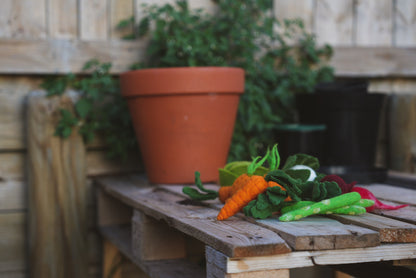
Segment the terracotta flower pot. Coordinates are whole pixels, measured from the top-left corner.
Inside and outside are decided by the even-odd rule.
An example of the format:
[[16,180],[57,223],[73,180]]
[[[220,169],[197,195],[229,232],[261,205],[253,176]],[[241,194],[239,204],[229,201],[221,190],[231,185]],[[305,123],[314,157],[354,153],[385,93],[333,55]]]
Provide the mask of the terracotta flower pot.
[[121,75],[121,88],[123,96],[127,99],[135,130],[143,158],[147,175],[151,183],[162,183],[173,184],[194,182],[194,171],[200,171],[202,182],[212,182],[218,180],[218,169],[225,165],[232,137],[240,94],[244,92],[244,71],[239,68],[215,67],[185,67],[183,68],[162,68],[131,71]]

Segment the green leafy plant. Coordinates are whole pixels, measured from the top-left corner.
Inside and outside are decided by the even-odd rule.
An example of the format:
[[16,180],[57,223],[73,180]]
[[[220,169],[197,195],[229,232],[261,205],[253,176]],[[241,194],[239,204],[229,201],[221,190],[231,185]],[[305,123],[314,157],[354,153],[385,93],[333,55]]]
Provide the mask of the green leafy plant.
[[89,61],[85,64],[83,70],[86,74],[77,76],[71,73],[64,76],[53,76],[46,79],[41,85],[47,92],[47,96],[62,95],[68,90],[73,90],[77,92],[77,100],[74,106],[74,113],[65,109],[61,109],[61,118],[58,123],[55,131],[55,135],[65,138],[69,137],[76,126],[79,132],[87,143],[94,139],[96,134],[101,134],[108,148],[108,155],[111,157],[117,157],[126,158],[128,153],[133,150],[137,151],[137,144],[135,139],[134,132],[127,109],[127,105],[120,95],[118,79],[110,75],[111,63],[101,63],[94,59]]
[[253,0],[238,1],[228,0],[216,0],[217,6],[215,14],[208,14],[200,10],[190,10],[186,1],[180,0],[174,5],[168,4],[160,6],[144,6],[144,16],[134,30],[137,38],[149,37],[149,42],[145,60],[133,67],[135,68],[193,66],[232,66],[245,68],[246,76],[246,84],[245,93],[241,99],[229,160],[247,160],[273,143],[271,134],[277,123],[296,122],[296,111],[294,107],[294,95],[300,93],[312,93],[316,84],[333,79],[333,69],[324,64],[332,56],[332,49],[329,45],[317,46],[314,36],[306,32],[301,20],[277,20],[272,13],[272,1],[268,0],[257,1]]
[[[205,13],[201,10],[189,9],[187,1],[179,0],[174,4],[144,6],[143,11],[144,16],[133,29],[134,33],[127,35],[125,39],[145,38],[149,40],[144,60],[133,65],[131,69],[160,67],[215,66],[232,66],[244,68],[246,75],[245,94],[241,97],[237,120],[229,157],[229,161],[240,160],[247,160],[274,144],[272,133],[276,124],[296,121],[296,111],[294,107],[294,96],[299,93],[312,93],[317,82],[328,81],[333,78],[333,69],[324,64],[332,56],[332,50],[328,45],[317,46],[314,36],[306,32],[301,20],[277,20],[272,13],[272,0],[215,0],[217,6],[214,13]],[[86,70],[92,71],[90,76],[78,77],[70,75],[56,79],[52,82],[47,81],[45,86],[51,94],[60,94],[69,86],[81,92],[81,97],[76,106],[76,115],[70,115],[64,111],[62,120],[58,126],[57,133],[66,137],[74,126],[79,126],[84,137],[89,140],[96,131],[105,133],[106,141],[114,145],[115,154],[126,146],[131,146],[134,136],[122,136],[123,132],[120,127],[129,125],[127,110],[117,91],[117,81],[109,75],[109,64],[100,64],[96,61],[87,65]],[[129,18],[119,23],[118,28],[132,28],[136,19]],[[106,99],[115,99],[108,108],[101,100],[102,96]],[[127,142],[120,142],[119,138],[124,138]]]

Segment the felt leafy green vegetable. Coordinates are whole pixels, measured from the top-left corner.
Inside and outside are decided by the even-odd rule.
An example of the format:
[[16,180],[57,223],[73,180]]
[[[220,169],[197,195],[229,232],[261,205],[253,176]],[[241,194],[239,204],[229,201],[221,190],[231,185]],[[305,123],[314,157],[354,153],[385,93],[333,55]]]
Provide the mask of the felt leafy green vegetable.
[[212,200],[217,198],[218,196],[218,192],[214,190],[211,190],[204,188],[200,178],[200,174],[197,170],[195,173],[195,184],[200,191],[196,190],[195,188],[189,187],[187,186],[182,189],[183,193],[187,194],[191,199],[200,201],[207,200]]
[[262,219],[270,217],[273,213],[279,211],[283,204],[285,199],[288,197],[288,193],[276,185],[275,187],[271,187],[267,188],[265,192],[258,195],[256,200],[253,200],[247,205],[243,208],[243,211],[246,216],[250,216],[254,218]]
[[282,166],[282,170],[287,170],[297,165],[304,165],[309,167],[316,171],[317,170],[318,170],[320,166],[319,161],[317,158],[306,154],[294,154],[296,155],[289,156],[286,161],[283,167]]
[[332,211],[339,208],[351,205],[359,201],[361,198],[360,194],[354,192],[350,192],[352,193],[348,193],[328,199],[326,199],[312,205],[308,206],[288,212],[282,215],[279,219],[281,221],[289,221],[298,220],[305,217],[315,214],[323,214],[328,211]]

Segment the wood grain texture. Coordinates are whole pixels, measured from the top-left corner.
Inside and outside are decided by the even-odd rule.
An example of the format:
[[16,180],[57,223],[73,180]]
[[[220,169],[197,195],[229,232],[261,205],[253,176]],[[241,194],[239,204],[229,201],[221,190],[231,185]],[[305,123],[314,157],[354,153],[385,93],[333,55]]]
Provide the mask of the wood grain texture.
[[[29,229],[29,246],[31,269],[31,277],[87,277],[87,246],[86,195],[85,148],[80,135],[74,133],[67,139],[62,139],[53,135],[56,123],[59,118],[59,109],[73,109],[72,101],[67,97],[45,98],[43,93],[36,92],[29,95],[28,108],[28,155],[29,210],[30,214]],[[43,264],[46,260],[49,264]]]
[[45,38],[47,33],[45,6],[46,0],[22,0],[18,1],[12,0],[1,0],[0,19],[0,38]]
[[170,227],[165,223],[156,220],[148,216],[137,210],[135,210],[132,220],[132,238],[133,254],[140,260],[144,261],[185,258],[186,254],[184,235],[176,230]]
[[393,170],[404,172],[411,173],[416,171],[416,95],[407,94],[405,95],[394,95],[390,97],[389,108],[390,114],[388,126],[390,136],[389,139],[389,163],[388,167]]
[[416,243],[404,243],[402,244],[385,244],[374,247],[333,250],[315,251],[302,251],[270,256],[253,257],[243,258],[229,258],[222,253],[208,246],[206,250],[207,254],[207,262],[215,264],[218,268],[223,270],[227,273],[241,273],[251,271],[258,271],[293,268],[321,265],[349,264],[358,262],[362,263],[367,262],[376,262],[394,260],[399,260],[403,258],[416,258],[416,254],[414,251],[416,247]]
[[299,221],[287,222],[279,222],[276,218],[272,218],[263,220],[257,220],[256,223],[275,231],[295,250],[322,250],[333,249],[352,248],[376,246],[380,244],[379,234],[377,232],[364,228],[352,225],[345,225],[337,221],[323,217],[307,217]]
[[340,0],[336,1],[326,0],[316,0],[316,13],[314,18],[315,22],[315,32],[317,35],[317,41],[320,43],[328,43],[333,46],[349,46],[353,45],[353,41],[354,1],[352,0]]
[[54,0],[50,1],[47,1],[48,5],[48,36],[53,38],[68,39],[72,39],[77,38],[78,34],[78,23],[77,19],[78,11],[78,6],[77,8],[78,1],[74,0]]
[[130,180],[126,180],[110,178],[97,179],[97,183],[109,194],[126,204],[140,210],[144,213],[159,220],[164,220],[168,222],[170,226],[203,242],[212,246],[230,256],[247,256],[272,254],[290,252],[290,248],[286,244],[278,235],[271,231],[254,224],[242,221],[235,217],[231,218],[227,221],[216,221],[218,210],[203,206],[181,204],[180,202],[184,200],[182,196],[177,196],[162,190],[153,192],[154,188],[151,187],[140,190],[136,184]]
[[393,0],[356,0],[356,11],[355,38],[355,44],[358,46],[391,46],[393,41],[392,37],[393,27]]
[[27,266],[26,255],[26,241],[25,224],[27,220],[27,213],[23,211],[16,211],[7,213],[0,213],[0,250],[2,250],[0,253],[0,277],[8,277],[8,272],[20,272],[26,270]]
[[359,186],[369,190],[378,198],[382,200],[387,200],[396,202],[402,204],[408,204],[416,206],[416,190],[409,189],[396,186],[392,185],[378,184],[374,184],[370,185],[361,185]]
[[406,47],[416,45],[416,17],[414,16],[416,13],[416,2],[412,0],[397,0],[393,3],[395,3],[394,24],[394,46]]
[[300,0],[296,1],[286,0],[273,0],[273,11],[276,18],[281,21],[285,19],[293,19],[297,18],[302,19],[305,25],[305,29],[310,32],[314,30],[313,20],[314,14],[314,0]]
[[347,224],[351,224],[360,226],[377,231],[380,235],[380,241],[384,243],[398,242],[402,243],[409,242],[416,242],[416,225],[392,219],[369,213],[358,216],[334,215],[329,216],[343,223]]
[[26,182],[17,180],[8,180],[6,181],[0,182],[0,211],[23,210],[27,208],[26,195],[27,189]]
[[109,33],[109,26],[108,9],[107,0],[82,0],[78,2],[80,6],[79,11],[79,36],[81,40],[107,40]]
[[133,26],[130,28],[126,28],[122,30],[116,28],[118,24],[121,20],[125,20],[131,18],[134,14],[133,4],[133,0],[109,0],[110,6],[110,28],[109,32],[112,39],[117,38],[121,38],[133,32]]
[[61,39],[45,40],[3,40],[0,40],[0,59],[2,62],[0,68],[0,72],[4,73],[27,74],[31,73],[40,74],[65,74],[69,72],[80,73],[84,64],[91,59],[95,58],[103,62],[112,62],[112,73],[119,73],[127,70],[134,62],[139,61],[143,58],[145,42],[141,41],[122,41],[118,40],[104,41],[85,41]]

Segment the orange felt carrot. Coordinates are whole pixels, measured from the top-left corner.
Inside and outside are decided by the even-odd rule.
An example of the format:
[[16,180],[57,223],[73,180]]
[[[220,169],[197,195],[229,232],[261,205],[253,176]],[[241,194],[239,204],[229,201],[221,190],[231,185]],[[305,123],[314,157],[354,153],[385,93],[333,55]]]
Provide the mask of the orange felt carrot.
[[237,191],[241,188],[250,180],[250,176],[246,173],[241,175],[233,182],[232,186],[224,186],[219,189],[219,198],[222,203],[225,203],[227,199],[237,192]]
[[254,175],[250,177],[249,183],[247,183],[228,199],[223,207],[220,211],[217,217],[217,220],[224,220],[232,216],[238,212],[251,201],[255,199],[259,194],[264,192],[268,187],[268,183],[263,176]]

